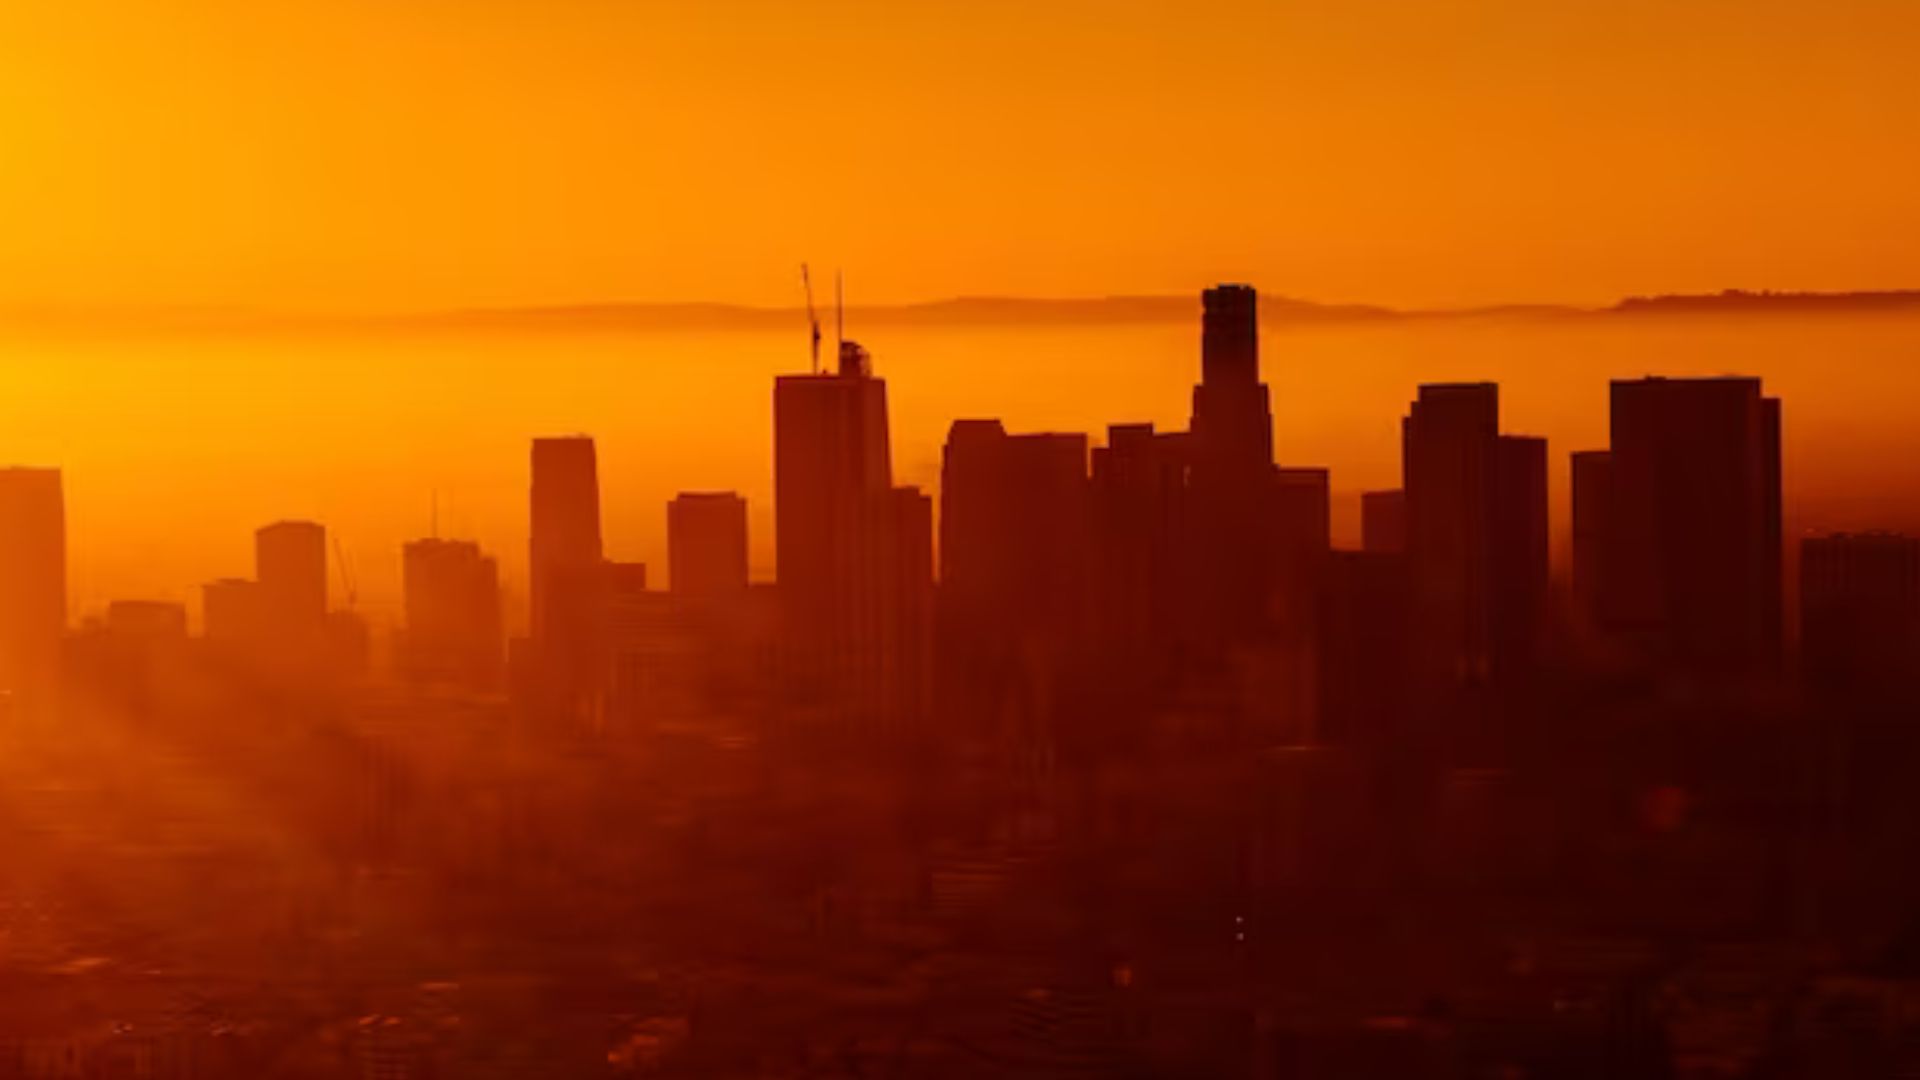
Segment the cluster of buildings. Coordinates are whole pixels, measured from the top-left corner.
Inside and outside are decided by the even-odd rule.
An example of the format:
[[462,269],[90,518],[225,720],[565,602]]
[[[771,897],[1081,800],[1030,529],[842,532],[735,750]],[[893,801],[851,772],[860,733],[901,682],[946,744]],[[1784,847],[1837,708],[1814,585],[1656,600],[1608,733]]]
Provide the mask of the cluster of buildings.
[[[859,344],[842,342],[833,370],[777,377],[774,389],[777,585],[748,581],[746,503],[735,493],[684,493],[668,507],[671,588],[655,589],[644,565],[607,561],[602,548],[596,449],[586,436],[533,442],[527,635],[509,644],[497,562],[472,541],[428,538],[403,547],[405,626],[395,635],[391,670],[405,682],[511,694],[530,711],[597,729],[699,714],[720,698],[790,729],[1041,739],[1047,753],[1173,707],[1214,713],[1255,743],[1307,743],[1397,737],[1416,701],[1428,735],[1447,741],[1497,737],[1502,703],[1547,664],[1573,660],[1705,681],[1780,671],[1785,658],[1779,405],[1754,378],[1636,379],[1611,385],[1610,446],[1571,454],[1572,560],[1563,604],[1550,576],[1546,440],[1502,431],[1496,384],[1421,385],[1402,422],[1403,487],[1363,494],[1363,548],[1340,551],[1330,545],[1328,470],[1275,462],[1254,289],[1230,284],[1204,293],[1200,368],[1188,431],[1114,423],[1100,446],[1083,433],[1016,433],[990,418],[956,420],[946,442],[938,499],[893,481],[886,385]],[[257,531],[255,576],[215,581],[204,588],[204,644],[226,657],[309,677],[364,673],[368,633],[351,612],[329,608],[327,535],[321,524],[288,520]],[[1920,540],[1880,534],[1805,540],[1802,654],[1831,680],[1894,672],[1912,659],[1920,632]],[[0,680],[18,696],[39,694],[58,669],[67,625],[63,505],[58,471],[11,468],[0,476]],[[116,601],[96,630],[125,641],[179,643],[188,631],[182,606]]]

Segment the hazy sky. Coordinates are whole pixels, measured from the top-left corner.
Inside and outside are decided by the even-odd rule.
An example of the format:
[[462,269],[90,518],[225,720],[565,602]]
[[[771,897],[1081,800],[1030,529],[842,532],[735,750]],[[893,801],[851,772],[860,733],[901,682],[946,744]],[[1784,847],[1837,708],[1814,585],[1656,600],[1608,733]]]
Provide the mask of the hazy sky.
[[1273,293],[1410,305],[1608,298],[1624,293],[1731,286],[1829,289],[1920,285],[1919,5],[1908,0],[1222,0],[1194,3],[1068,0],[9,0],[0,7],[0,300],[360,308],[635,298],[795,302],[797,262],[846,267],[858,297],[872,302],[970,293],[1069,294],[1188,290],[1217,279],[1251,279]]

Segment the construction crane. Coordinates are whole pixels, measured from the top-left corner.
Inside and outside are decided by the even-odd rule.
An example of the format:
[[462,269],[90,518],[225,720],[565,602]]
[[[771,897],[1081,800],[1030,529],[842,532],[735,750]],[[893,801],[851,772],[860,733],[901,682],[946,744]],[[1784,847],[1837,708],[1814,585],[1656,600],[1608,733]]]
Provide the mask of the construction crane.
[[811,373],[816,375],[820,374],[820,349],[822,338],[820,323],[816,313],[808,265],[803,262],[801,269],[811,335]]
[[330,536],[337,567],[345,594],[345,610],[352,612],[357,608],[357,587],[337,535]]

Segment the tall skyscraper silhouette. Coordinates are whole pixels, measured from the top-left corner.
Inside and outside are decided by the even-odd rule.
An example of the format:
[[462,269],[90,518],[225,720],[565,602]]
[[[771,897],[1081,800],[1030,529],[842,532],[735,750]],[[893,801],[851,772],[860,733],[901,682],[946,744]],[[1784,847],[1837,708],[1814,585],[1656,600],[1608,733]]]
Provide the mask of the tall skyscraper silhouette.
[[1734,673],[1774,667],[1782,652],[1782,546],[1779,402],[1764,395],[1758,378],[1616,380],[1611,387],[1611,444],[1604,487],[1575,493],[1587,500],[1602,499],[1600,567],[1603,623],[1660,666],[1695,673]]
[[671,591],[677,598],[732,597],[744,593],[748,584],[748,536],[746,500],[732,492],[683,493],[675,497],[668,505],[668,535]]
[[1273,574],[1272,553],[1274,534],[1272,424],[1267,386],[1260,380],[1259,334],[1256,292],[1250,285],[1221,285],[1203,293],[1202,382],[1194,389],[1188,481],[1190,490],[1188,538],[1193,607],[1188,628],[1205,652],[1255,633],[1266,617]]
[[1503,434],[1498,441],[1492,513],[1493,600],[1492,659],[1496,676],[1519,676],[1531,669],[1540,658],[1549,598],[1550,554],[1547,461],[1547,441],[1543,438]]
[[1604,624],[1603,602],[1605,593],[1604,575],[1607,507],[1611,489],[1611,454],[1606,450],[1578,451],[1570,455],[1571,529],[1571,583],[1573,610],[1583,630],[1596,630]]
[[501,599],[497,563],[474,542],[429,538],[407,542],[402,554],[405,631],[399,647],[399,667],[405,677],[415,682],[447,684],[478,690],[494,689],[500,685],[503,655]]
[[0,469],[0,689],[12,694],[17,704],[43,700],[55,687],[67,614],[66,527],[62,479],[59,470],[15,467]]
[[907,698],[920,696],[921,688],[902,685],[898,652],[902,607],[894,567],[901,566],[899,512],[893,493],[885,382],[873,376],[867,352],[855,342],[844,342],[832,373],[779,376],[775,384],[775,497],[777,570],[781,609],[787,703],[802,716],[878,727],[900,723]]
[[532,680],[541,709],[572,721],[591,723],[604,671],[601,634],[604,580],[596,447],[589,436],[535,438],[531,455],[530,615]]
[[1405,491],[1400,489],[1363,492],[1362,499],[1362,547],[1364,551],[1379,554],[1394,554],[1405,552],[1407,527]]

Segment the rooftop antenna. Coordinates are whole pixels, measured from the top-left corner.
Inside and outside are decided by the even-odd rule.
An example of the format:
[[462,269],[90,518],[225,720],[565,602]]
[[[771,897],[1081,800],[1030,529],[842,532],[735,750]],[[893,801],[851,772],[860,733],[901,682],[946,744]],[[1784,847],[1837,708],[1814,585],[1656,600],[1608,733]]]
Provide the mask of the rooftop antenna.
[[438,516],[438,497],[437,488],[432,488],[430,492],[430,536],[434,539],[439,539]]
[[811,366],[811,373],[817,376],[820,372],[820,349],[822,338],[820,323],[816,313],[810,278],[809,266],[803,262],[801,266],[801,271],[807,306],[807,312],[810,326]]
[[333,552],[342,584],[345,590],[346,610],[351,612],[357,609],[357,587],[352,572],[337,534],[330,534]]
[[844,327],[844,305],[842,272],[836,269],[835,278],[836,329],[836,357],[845,344]]

